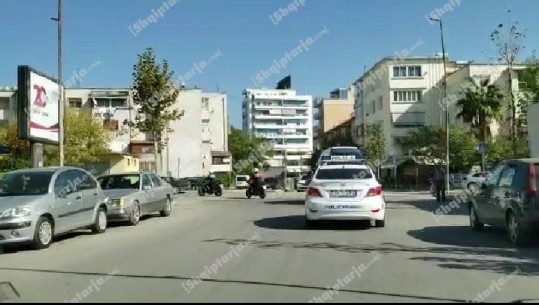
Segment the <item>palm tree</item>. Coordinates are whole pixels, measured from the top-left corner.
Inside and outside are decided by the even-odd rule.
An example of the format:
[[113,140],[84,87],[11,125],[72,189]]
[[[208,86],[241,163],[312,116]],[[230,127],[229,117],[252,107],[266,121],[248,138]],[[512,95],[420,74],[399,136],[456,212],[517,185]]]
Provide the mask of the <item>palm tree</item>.
[[474,84],[467,88],[462,97],[457,101],[457,105],[460,107],[461,111],[457,114],[457,118],[461,118],[464,123],[469,123],[477,139],[485,144],[490,136],[490,130],[489,126],[493,120],[500,118],[503,105],[504,96],[500,88],[495,85],[490,83],[490,80],[483,80],[478,83],[473,79],[469,80]]

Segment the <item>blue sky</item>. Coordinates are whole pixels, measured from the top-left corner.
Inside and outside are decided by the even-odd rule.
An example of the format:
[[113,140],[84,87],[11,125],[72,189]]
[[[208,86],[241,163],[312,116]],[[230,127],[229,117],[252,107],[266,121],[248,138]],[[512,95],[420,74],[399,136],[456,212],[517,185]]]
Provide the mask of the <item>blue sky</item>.
[[[132,0],[64,0],[64,81],[68,80],[78,68],[87,68],[100,61],[81,81],[81,87],[130,87],[132,68],[138,53],[147,47],[154,47],[159,58],[168,59],[177,76],[188,73],[195,63],[209,58],[219,50],[222,55],[188,80],[188,86],[197,86],[209,91],[219,90],[229,94],[229,112],[233,124],[241,127],[241,90],[253,86],[252,78],[262,70],[268,69],[272,64],[298,45],[300,40],[315,35],[325,27],[330,31],[310,46],[310,50],[294,57],[287,66],[264,82],[266,87],[274,87],[277,81],[288,74],[292,74],[293,87],[301,92],[324,97],[332,89],[349,85],[362,74],[364,66],[370,67],[380,58],[411,47],[421,38],[426,42],[412,54],[429,55],[441,51],[438,27],[430,24],[424,16],[450,2],[445,0],[354,0],[306,0],[305,4],[275,24],[268,16],[281,8],[286,7],[295,0],[180,0],[135,37],[129,29],[137,20],[145,18],[163,5],[161,0],[136,1]],[[3,0],[0,12],[0,86],[16,86],[16,67],[20,64],[27,64],[53,76],[57,75],[56,24],[48,18],[56,16],[56,0]],[[497,53],[488,35],[497,24],[508,21],[507,9],[511,7],[513,19],[519,21],[522,28],[528,29],[527,53],[539,48],[537,15],[539,4],[538,0],[461,0],[454,10],[443,15],[448,55],[455,60],[489,61]]]

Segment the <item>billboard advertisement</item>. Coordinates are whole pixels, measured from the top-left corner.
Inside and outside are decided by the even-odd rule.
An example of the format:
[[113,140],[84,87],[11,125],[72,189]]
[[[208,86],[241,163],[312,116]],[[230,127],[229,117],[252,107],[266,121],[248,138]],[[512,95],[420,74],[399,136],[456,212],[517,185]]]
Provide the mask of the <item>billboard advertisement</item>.
[[59,120],[58,107],[60,95],[58,89],[58,81],[39,72],[27,66],[19,66],[18,71],[18,123],[19,138],[39,143],[50,144],[58,144],[59,134]]

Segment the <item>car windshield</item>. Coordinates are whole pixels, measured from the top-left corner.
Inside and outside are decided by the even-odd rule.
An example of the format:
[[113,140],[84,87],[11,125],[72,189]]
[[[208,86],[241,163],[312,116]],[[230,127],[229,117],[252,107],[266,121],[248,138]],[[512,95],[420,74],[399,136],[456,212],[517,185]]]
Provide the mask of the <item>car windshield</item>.
[[0,197],[17,196],[33,196],[46,194],[48,193],[51,180],[54,173],[52,172],[18,172],[14,173],[8,173],[0,178]]
[[240,182],[244,182],[248,180],[247,177],[241,176],[242,177],[237,177],[237,181]]
[[105,176],[98,178],[98,180],[103,190],[118,189],[139,189],[140,175],[136,174],[131,174],[127,175],[117,175]]
[[321,169],[317,172],[316,177],[317,180],[340,180],[361,179],[369,179],[373,178],[372,172],[368,169],[352,168],[333,168],[329,169]]

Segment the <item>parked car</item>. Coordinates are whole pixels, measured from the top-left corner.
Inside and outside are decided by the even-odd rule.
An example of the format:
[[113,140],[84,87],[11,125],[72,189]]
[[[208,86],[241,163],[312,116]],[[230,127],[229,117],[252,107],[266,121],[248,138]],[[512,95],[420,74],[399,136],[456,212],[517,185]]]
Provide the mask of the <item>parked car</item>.
[[82,169],[73,167],[48,167],[33,169],[23,169],[7,173],[0,178],[0,245],[16,243],[30,243],[35,250],[47,248],[53,243],[53,237],[79,229],[90,228],[94,234],[99,234],[105,232],[107,228],[107,198],[94,177],[88,172]]
[[248,183],[247,183],[250,177],[247,175],[237,175],[235,181],[235,187],[238,189],[245,189],[249,187]]
[[465,189],[472,191],[477,191],[483,184],[486,180],[489,174],[489,172],[480,172],[478,173],[470,174],[463,178],[462,183],[462,187]]
[[126,221],[133,226],[138,224],[142,216],[159,212],[162,217],[168,217],[172,211],[172,201],[173,191],[169,185],[163,181],[153,173],[147,172],[137,172],[135,173],[121,173],[117,174],[100,176],[98,180],[105,193],[110,199],[108,216],[110,221]]
[[170,177],[160,176],[161,180],[165,182],[169,185],[172,190],[173,193],[176,194],[180,193],[181,191],[179,180],[180,179],[172,178],[174,177]]
[[469,207],[470,226],[475,230],[481,230],[485,224],[506,229],[511,242],[518,246],[525,245],[532,237],[536,236],[539,223],[538,207],[539,197],[537,187],[539,183],[539,158],[535,159],[528,159],[512,160],[501,163],[494,169],[472,200]]
[[374,220],[376,227],[384,227],[386,222],[385,206],[386,206],[383,194],[382,187],[375,177],[371,168],[366,165],[345,164],[343,165],[321,165],[315,173],[306,193],[305,206],[305,219],[307,228],[315,226],[318,221],[327,220],[348,220],[369,223]]
[[310,173],[303,175],[302,176],[297,182],[296,186],[296,190],[299,192],[303,192],[307,190],[311,179],[312,179],[312,174],[310,171]]

